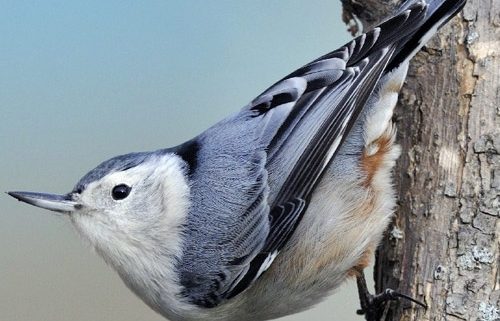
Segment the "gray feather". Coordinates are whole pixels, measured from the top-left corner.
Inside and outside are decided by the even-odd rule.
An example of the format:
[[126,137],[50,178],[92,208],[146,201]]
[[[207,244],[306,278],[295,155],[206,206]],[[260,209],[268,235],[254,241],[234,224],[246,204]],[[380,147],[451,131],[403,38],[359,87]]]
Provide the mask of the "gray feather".
[[185,294],[193,303],[205,307],[213,307],[245,290],[262,274],[286,243],[298,225],[316,185],[352,127],[388,66],[400,63],[406,51],[413,46],[413,35],[418,38],[427,17],[425,4],[417,1],[410,4],[396,16],[337,50],[328,54],[297,70],[272,86],[235,115],[215,125],[197,138],[197,166],[192,175],[191,182],[192,205],[185,228],[185,242],[182,261],[178,266]]

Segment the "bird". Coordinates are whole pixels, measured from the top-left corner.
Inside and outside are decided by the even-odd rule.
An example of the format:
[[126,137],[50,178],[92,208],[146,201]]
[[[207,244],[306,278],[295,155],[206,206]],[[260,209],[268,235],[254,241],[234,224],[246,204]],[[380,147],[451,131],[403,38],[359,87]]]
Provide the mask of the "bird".
[[77,230],[119,275],[127,287],[155,311],[171,321],[270,320],[308,309],[326,297],[347,280],[357,279],[362,309],[358,311],[368,320],[377,320],[381,303],[400,297],[418,301],[392,290],[371,296],[366,287],[363,270],[368,266],[393,214],[396,200],[392,179],[393,166],[400,153],[392,117],[411,59],[435,33],[462,9],[467,0],[405,0],[386,20],[339,48],[305,65],[278,81],[242,108],[188,141],[174,147],[117,156],[103,162],[83,176],[69,193],[61,195],[19,191],[8,192],[13,198],[38,207],[65,214]]

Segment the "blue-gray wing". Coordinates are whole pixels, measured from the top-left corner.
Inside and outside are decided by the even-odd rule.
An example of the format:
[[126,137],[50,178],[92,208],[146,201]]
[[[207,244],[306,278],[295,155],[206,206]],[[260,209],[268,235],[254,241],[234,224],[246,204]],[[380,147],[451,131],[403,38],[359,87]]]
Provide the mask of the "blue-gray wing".
[[397,41],[409,35],[425,14],[425,6],[419,3],[366,34],[359,37],[339,49],[316,60],[294,72],[272,86],[237,114],[215,125],[190,143],[197,152],[191,172],[192,207],[186,225],[186,239],[180,273],[186,296],[194,303],[206,307],[212,307],[248,288],[271,264],[294,231],[306,209],[311,195],[318,181],[362,109],[397,49]]

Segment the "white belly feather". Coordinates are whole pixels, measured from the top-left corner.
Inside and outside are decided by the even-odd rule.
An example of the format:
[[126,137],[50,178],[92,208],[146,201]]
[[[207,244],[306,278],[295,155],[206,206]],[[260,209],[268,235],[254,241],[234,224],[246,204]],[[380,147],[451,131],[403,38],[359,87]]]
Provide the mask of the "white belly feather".
[[[267,320],[302,311],[321,301],[351,275],[355,266],[367,264],[387,227],[395,206],[395,199],[391,176],[391,171],[400,152],[399,147],[394,144],[395,134],[391,120],[393,110],[397,101],[397,95],[406,75],[407,67],[403,66],[380,81],[382,85],[369,102],[364,114],[360,116],[314,192],[309,206],[300,224],[290,240],[267,272],[262,275],[253,286],[230,301],[216,308],[205,310],[207,320]],[[370,165],[366,165],[370,161],[375,161]]]

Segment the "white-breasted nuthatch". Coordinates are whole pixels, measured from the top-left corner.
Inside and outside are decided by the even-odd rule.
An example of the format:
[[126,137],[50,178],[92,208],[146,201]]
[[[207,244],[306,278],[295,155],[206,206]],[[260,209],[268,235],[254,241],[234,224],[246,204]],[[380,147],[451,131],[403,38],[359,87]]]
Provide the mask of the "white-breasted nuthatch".
[[[407,0],[391,18],[340,48],[302,67],[276,83],[237,113],[223,120],[193,139],[174,148],[118,156],[104,162],[84,176],[70,193],[63,195],[23,192],[8,192],[12,197],[36,206],[67,214],[76,228],[119,274],[127,286],[157,312],[172,320],[268,320],[304,310],[318,302],[350,276],[357,277],[364,294],[362,271],[367,265],[389,222],[395,202],[391,178],[391,170],[399,153],[391,118],[410,60],[432,35],[464,6],[466,0]],[[375,311],[369,305],[373,300],[362,299],[363,310],[373,319]]]

